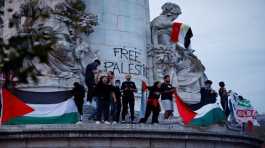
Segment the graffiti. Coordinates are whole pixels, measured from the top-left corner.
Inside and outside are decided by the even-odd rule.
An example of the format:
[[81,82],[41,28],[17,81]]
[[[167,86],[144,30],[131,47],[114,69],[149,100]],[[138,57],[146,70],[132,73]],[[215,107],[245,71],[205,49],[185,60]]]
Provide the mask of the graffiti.
[[114,48],[113,49],[113,56],[115,59],[115,61],[105,61],[104,63],[104,67],[105,71],[114,71],[115,73],[124,74],[141,75],[145,75],[146,71],[145,64],[144,65],[141,61],[141,58],[142,56],[140,52],[136,51],[136,49],[115,48]]

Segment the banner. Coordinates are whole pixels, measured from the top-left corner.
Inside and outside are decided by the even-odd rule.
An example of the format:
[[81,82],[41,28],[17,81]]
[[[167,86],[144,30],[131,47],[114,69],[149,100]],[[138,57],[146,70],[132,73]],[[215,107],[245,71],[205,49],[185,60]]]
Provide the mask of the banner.
[[246,99],[234,92],[230,92],[228,99],[229,101],[229,108],[231,111],[231,112],[228,119],[231,121],[235,121],[237,123],[241,125],[244,123],[246,123],[250,122],[255,125],[259,125],[256,119],[257,113],[256,109],[251,105],[250,101]]

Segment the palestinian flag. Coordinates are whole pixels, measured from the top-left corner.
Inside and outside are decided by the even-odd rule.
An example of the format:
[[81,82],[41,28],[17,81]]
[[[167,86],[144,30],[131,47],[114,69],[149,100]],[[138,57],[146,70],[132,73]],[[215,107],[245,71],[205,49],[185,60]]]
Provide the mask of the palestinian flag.
[[79,116],[77,110],[71,91],[46,92],[33,92],[18,90],[12,90],[2,89],[1,94],[1,102],[2,106],[1,119],[1,123],[10,125],[21,124],[58,124],[75,123],[79,120]]
[[224,112],[221,108],[217,103],[211,103],[213,104],[208,104],[195,111],[196,112],[196,116],[191,120],[190,125],[199,126],[208,126],[212,124],[221,123],[225,120],[225,116]]
[[202,126],[210,126],[208,125],[219,123],[224,121],[225,120],[225,116],[224,112],[217,103],[209,104],[205,105],[201,107],[197,110],[193,111],[191,107],[184,103],[178,95],[176,95],[176,102],[179,114],[182,119],[182,120],[185,125]]
[[176,22],[174,23],[173,23],[172,27],[171,38],[171,42],[176,43],[178,43],[184,45],[185,48],[189,48],[185,46],[189,46],[190,43],[188,41],[193,37],[193,33],[192,32],[191,27],[185,24],[177,22]]

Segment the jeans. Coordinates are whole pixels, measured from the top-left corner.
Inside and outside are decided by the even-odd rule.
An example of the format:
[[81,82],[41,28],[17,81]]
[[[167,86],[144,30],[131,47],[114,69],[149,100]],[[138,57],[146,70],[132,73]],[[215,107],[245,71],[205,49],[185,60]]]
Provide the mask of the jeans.
[[122,104],[123,102],[122,106],[123,104],[122,115],[122,120],[125,120],[125,117],[128,111],[128,104],[130,108],[131,121],[134,121],[134,108],[135,100],[131,98],[132,99],[123,98]]
[[88,118],[88,120],[95,120],[96,118],[97,109],[98,103],[98,97],[96,96],[95,95],[92,99],[91,105],[93,108],[93,112],[92,113]]
[[152,123],[159,123],[158,119],[160,111],[160,106],[156,106],[156,107],[150,104],[147,104],[145,115],[146,116],[142,119],[141,120],[140,122],[142,123],[146,123],[146,122],[148,119],[152,111]]
[[104,117],[104,121],[109,121],[109,115],[110,105],[110,101],[105,100],[101,98],[98,98],[98,104],[97,108],[96,119],[97,121],[101,121],[102,115],[103,113]]
[[119,122],[120,118],[121,106],[121,101],[118,101],[114,103],[114,109],[113,120],[117,122]]

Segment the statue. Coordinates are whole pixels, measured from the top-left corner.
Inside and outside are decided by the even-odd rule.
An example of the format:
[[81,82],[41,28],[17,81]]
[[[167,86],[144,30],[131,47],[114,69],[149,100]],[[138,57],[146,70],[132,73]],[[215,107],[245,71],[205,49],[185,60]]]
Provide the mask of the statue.
[[0,0],[0,40],[2,38],[3,32],[3,27],[4,21],[2,20],[4,20],[3,16],[4,12],[4,0]]
[[[90,50],[85,37],[92,32],[97,23],[97,16],[89,13],[85,13],[85,4],[80,0],[26,0],[21,2],[18,10],[14,10],[15,12],[12,19],[16,28],[16,32],[19,34],[26,34],[30,32],[27,30],[36,30],[38,34],[52,34],[56,39],[56,43],[52,46],[53,50],[48,54],[48,63],[44,64],[40,63],[38,58],[24,63],[26,64],[32,64],[39,75],[37,75],[39,82],[37,86],[33,83],[19,86],[27,88],[32,87],[72,87],[73,82],[81,82],[84,76],[83,76],[85,69],[85,65],[96,58],[96,54]],[[36,44],[49,44],[49,38],[45,41],[33,43]],[[92,58],[88,60],[86,57]]]
[[148,52],[148,59],[149,65],[151,65],[150,69],[153,76],[151,76],[152,81],[161,80],[164,75],[168,74],[171,76],[173,84],[177,87],[177,91],[179,95],[186,103],[193,104],[200,102],[200,89],[204,84],[204,82],[207,78],[204,73],[205,69],[199,59],[192,53],[195,51],[190,48],[190,39],[192,36],[192,31],[189,38],[185,38],[183,45],[179,43],[172,42],[171,36],[174,20],[182,13],[180,7],[176,4],[168,2],[162,6],[162,11],[161,15],[155,18],[151,23],[151,34],[152,48]]

